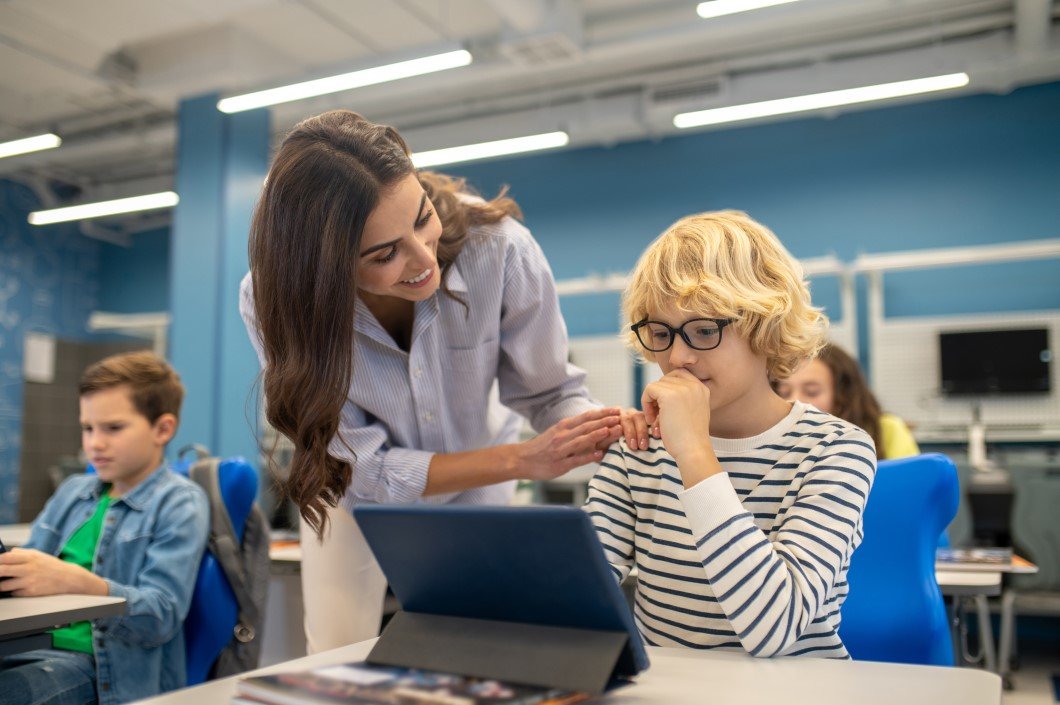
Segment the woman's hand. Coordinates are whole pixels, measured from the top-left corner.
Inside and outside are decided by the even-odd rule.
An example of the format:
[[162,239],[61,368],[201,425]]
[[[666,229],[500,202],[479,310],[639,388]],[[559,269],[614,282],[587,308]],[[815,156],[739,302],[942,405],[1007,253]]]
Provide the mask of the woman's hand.
[[513,476],[518,479],[545,480],[553,479],[576,467],[597,461],[603,456],[603,450],[620,437],[622,432],[621,410],[617,408],[604,408],[593,410],[562,420],[534,438],[514,445],[514,461]]
[[[622,434],[631,450],[643,450],[648,449],[649,435],[659,438],[657,433],[651,433],[643,411],[627,408],[620,411]],[[606,450],[607,445],[596,447],[600,450]]]
[[647,424],[657,430],[667,450],[673,456],[678,465],[686,488],[722,470],[710,443],[710,390],[705,384],[685,369],[675,369],[660,379],[647,385],[642,395],[642,404]]

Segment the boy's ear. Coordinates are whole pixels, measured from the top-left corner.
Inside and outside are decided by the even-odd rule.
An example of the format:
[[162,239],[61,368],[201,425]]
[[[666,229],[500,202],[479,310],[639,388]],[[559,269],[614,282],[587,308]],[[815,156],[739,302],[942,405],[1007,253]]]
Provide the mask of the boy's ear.
[[160,445],[164,445],[170,441],[175,435],[177,427],[177,419],[175,415],[171,413],[164,413],[154,423],[153,428],[156,440]]

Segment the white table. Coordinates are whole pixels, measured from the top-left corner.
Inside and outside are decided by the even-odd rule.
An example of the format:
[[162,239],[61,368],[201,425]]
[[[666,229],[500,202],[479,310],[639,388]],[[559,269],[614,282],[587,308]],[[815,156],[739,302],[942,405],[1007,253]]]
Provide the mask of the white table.
[[18,547],[24,545],[29,539],[31,524],[27,523],[25,524],[16,524],[0,525],[0,541],[8,548]]
[[[304,651],[304,635],[300,632],[302,611],[301,588],[297,578],[300,571],[301,547],[297,542],[284,543],[270,548],[272,571],[267,615],[271,626],[266,630],[262,656],[265,663],[274,663],[283,657],[292,658]],[[950,621],[955,657],[959,657],[960,642],[956,622],[957,599],[964,597],[975,599],[979,629],[982,636],[985,667],[992,672],[999,672],[988,605],[985,598],[1000,595],[1002,582],[1001,571],[996,570],[975,572],[936,570],[936,578],[944,596],[951,598]],[[388,610],[393,611],[399,608],[393,598],[389,597]],[[637,571],[634,567],[629,579],[635,580]]]
[[12,597],[0,599],[0,656],[38,648],[51,648],[51,638],[47,630],[75,622],[113,616],[124,612],[126,599],[118,597],[83,595],[54,595],[42,597]]
[[[1031,574],[1039,571],[1037,566],[1022,559],[1018,559],[1008,564],[954,563],[936,563],[936,577],[943,595],[952,598],[950,616],[954,639],[955,657],[961,658],[957,619],[958,615],[958,601],[964,597],[972,597],[975,603],[984,665],[990,671],[1004,675],[1008,672],[1007,664],[1011,634],[1006,642],[1005,633],[1002,639],[1003,647],[1000,659],[997,654],[987,598],[1002,595],[1002,579],[1004,574]],[[1012,600],[1002,600],[1002,625],[1011,620]]]
[[[648,649],[653,666],[640,676],[635,684],[611,694],[603,701],[609,705],[686,705],[764,704],[806,705],[890,705],[897,702],[903,705],[998,705],[1001,701],[1001,679],[996,675],[977,670],[802,658],[757,659],[745,654],[658,648]],[[143,701],[143,705],[226,705],[235,693],[236,678],[227,678]],[[302,670],[333,664],[363,660],[373,644],[372,640],[277,665],[254,673]]]

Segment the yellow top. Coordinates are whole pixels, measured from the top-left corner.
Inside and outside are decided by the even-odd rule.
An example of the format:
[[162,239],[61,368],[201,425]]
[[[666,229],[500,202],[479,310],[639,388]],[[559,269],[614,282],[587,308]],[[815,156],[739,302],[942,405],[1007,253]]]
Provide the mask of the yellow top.
[[902,419],[892,414],[885,413],[880,416],[879,422],[880,438],[882,448],[878,449],[878,455],[885,459],[895,459],[918,455],[920,450],[909,428]]

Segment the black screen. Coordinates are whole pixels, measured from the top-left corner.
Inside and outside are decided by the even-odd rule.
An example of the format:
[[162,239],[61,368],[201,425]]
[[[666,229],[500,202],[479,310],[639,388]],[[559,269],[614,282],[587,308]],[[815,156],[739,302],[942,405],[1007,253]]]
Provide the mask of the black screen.
[[940,333],[941,391],[947,395],[1046,393],[1050,391],[1050,369],[1051,355],[1047,329],[1020,329],[946,333]]

